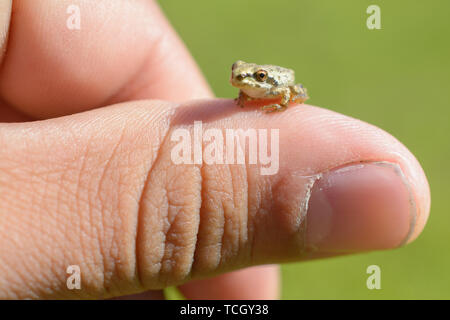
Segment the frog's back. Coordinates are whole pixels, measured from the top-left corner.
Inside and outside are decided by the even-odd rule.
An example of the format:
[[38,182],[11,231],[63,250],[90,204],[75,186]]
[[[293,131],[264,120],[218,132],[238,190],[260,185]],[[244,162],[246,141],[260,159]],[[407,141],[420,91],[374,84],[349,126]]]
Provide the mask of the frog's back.
[[273,83],[271,83],[275,86],[290,86],[295,84],[295,75],[294,70],[273,65],[265,65],[264,64],[263,69],[268,71],[269,77],[268,81],[269,80],[270,82],[272,77],[273,79]]

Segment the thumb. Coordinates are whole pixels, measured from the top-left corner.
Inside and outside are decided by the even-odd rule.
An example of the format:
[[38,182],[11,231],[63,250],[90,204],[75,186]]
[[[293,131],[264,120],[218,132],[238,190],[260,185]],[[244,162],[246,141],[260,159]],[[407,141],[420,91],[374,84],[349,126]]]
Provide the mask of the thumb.
[[[61,297],[111,297],[174,285],[252,265],[303,260],[352,252],[392,248],[411,241],[423,230],[429,208],[429,190],[423,171],[409,151],[390,135],[368,124],[322,109],[309,106],[293,107],[282,113],[269,115],[248,108],[241,111],[229,100],[192,101],[181,107],[161,101],[133,102],[50,120],[29,123],[0,125],[0,248],[0,297],[32,298]],[[245,163],[217,161],[222,142],[224,159],[229,151],[228,134],[249,135]],[[68,290],[66,268],[77,264],[81,272],[81,290]],[[270,152],[258,151],[255,162],[252,143],[257,143],[258,150],[263,150],[266,141]],[[204,160],[191,164],[181,158],[196,160],[199,151]],[[190,150],[180,148],[182,140],[192,142]],[[269,174],[261,175],[262,167],[275,169]],[[200,136],[200,151],[194,140]],[[262,156],[271,160],[261,165]],[[256,140],[252,141],[252,130],[256,130]],[[265,132],[270,140],[264,141]]]

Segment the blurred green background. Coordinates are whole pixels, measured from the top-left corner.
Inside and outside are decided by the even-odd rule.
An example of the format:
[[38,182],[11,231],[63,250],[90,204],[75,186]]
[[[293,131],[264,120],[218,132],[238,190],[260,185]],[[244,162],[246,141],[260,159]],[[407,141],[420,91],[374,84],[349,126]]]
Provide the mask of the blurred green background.
[[[217,96],[235,98],[238,92],[228,84],[230,65],[237,59],[264,64],[276,64],[294,69],[298,80],[308,88],[311,98],[308,103],[328,108],[376,125],[391,133],[406,145],[420,161],[428,177],[432,191],[432,206],[430,219],[422,235],[413,243],[401,249],[282,266],[283,278],[282,299],[450,299],[450,219],[448,202],[450,187],[450,4],[448,0],[413,1],[403,0],[390,1],[372,0],[329,0],[275,1],[263,0],[191,1],[165,0],[159,3],[200,66]],[[381,290],[368,290],[366,286],[366,267],[373,264],[381,266]],[[381,7],[381,30],[369,30],[366,26],[367,6],[375,4]]]

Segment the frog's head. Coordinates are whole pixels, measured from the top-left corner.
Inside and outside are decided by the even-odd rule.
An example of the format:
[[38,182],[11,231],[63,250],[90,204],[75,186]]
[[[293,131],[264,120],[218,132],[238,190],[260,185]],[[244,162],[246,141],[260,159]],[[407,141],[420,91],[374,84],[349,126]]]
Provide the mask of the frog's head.
[[235,62],[232,66],[232,70],[231,74],[230,83],[235,87],[242,89],[250,89],[259,91],[264,92],[268,90],[274,86],[266,81],[269,76],[269,72],[261,66],[251,63],[247,63],[240,60]]

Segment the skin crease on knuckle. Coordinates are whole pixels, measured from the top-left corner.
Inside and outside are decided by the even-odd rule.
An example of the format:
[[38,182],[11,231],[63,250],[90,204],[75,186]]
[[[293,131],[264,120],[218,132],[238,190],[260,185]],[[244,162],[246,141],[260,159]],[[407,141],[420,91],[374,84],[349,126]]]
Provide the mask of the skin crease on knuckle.
[[[249,178],[248,170],[253,170],[244,165],[172,165],[170,157],[175,143],[166,138],[147,182],[142,199],[137,244],[138,260],[141,280],[145,288],[161,288],[182,283],[192,279],[207,277],[265,261],[254,259],[256,250],[260,259],[262,251],[270,252],[271,247],[277,252],[283,252],[276,244],[263,242],[267,235],[271,235],[271,227],[275,221],[271,220],[270,211],[272,203],[267,195],[270,191],[269,182],[262,179],[254,171]],[[285,244],[284,239],[279,242]]]
[[[278,178],[260,176],[258,167],[254,165],[173,165],[170,157],[175,143],[166,138],[161,148],[144,191],[141,207],[137,247],[140,276],[144,287],[158,289],[196,279],[214,275],[252,265],[270,263],[298,257],[303,248],[303,231],[297,223],[300,213],[297,206],[303,195],[303,187]],[[240,120],[236,123],[228,123],[224,120],[204,124],[215,128],[239,126]],[[299,192],[292,196],[273,197],[274,194],[286,193],[285,184]],[[169,137],[175,128],[185,127],[194,135],[192,126],[186,126],[176,118]],[[158,242],[165,247],[155,246]]]

